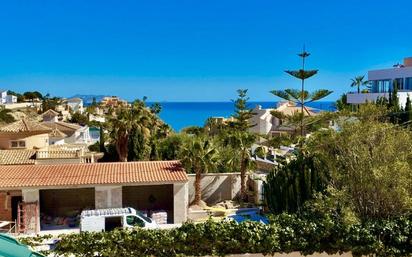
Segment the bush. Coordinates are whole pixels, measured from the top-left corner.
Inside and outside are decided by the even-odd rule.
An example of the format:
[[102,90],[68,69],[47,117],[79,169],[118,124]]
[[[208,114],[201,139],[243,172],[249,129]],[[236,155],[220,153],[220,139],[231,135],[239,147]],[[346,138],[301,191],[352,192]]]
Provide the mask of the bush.
[[[285,252],[299,251],[306,255],[315,252],[337,253],[350,251],[356,256],[362,255],[391,256],[406,256],[412,254],[412,217],[408,216],[397,218],[348,224],[334,214],[322,213],[324,214],[314,213],[309,210],[300,215],[294,214],[284,214],[272,216],[270,225],[253,222],[246,222],[239,224],[232,222],[217,222],[210,221],[200,224],[187,223],[178,228],[169,230],[147,230],[143,229],[129,230],[117,230],[109,232],[72,234],[62,236],[60,241],[54,253],[63,255],[86,256],[155,256],[159,257],[168,256],[203,256],[207,255],[224,256],[229,254],[256,253],[271,254]],[[32,245],[38,243],[42,238],[25,238],[25,242]]]
[[407,129],[389,123],[385,123],[370,119],[342,123],[340,132],[319,132],[310,139],[309,144],[313,153],[321,157],[325,167],[331,171],[332,184],[336,189],[345,193],[352,207],[359,217],[366,220],[371,219],[387,218],[409,214],[412,210],[412,133]]

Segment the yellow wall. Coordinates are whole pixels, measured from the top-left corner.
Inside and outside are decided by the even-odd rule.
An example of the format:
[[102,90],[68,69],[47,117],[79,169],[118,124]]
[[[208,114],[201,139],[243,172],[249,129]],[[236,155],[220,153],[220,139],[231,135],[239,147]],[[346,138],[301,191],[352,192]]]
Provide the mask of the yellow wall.
[[[16,140],[23,140],[27,143],[25,149],[41,148],[45,147],[49,145],[49,136],[46,132],[46,134],[33,135],[15,134],[6,134],[0,135],[0,149],[4,150],[5,149],[11,149],[11,141]],[[15,149],[19,149],[17,148],[12,148]]]

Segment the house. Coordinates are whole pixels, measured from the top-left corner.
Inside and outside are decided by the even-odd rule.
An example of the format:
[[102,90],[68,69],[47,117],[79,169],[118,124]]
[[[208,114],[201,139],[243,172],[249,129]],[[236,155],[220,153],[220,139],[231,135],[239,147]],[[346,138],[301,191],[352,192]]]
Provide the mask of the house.
[[[64,139],[64,144],[91,144],[93,143],[90,135],[88,126],[81,126],[77,124],[69,123],[61,121],[44,121],[40,124],[49,128],[54,132],[52,136],[53,138],[51,144],[62,144],[61,139]],[[63,136],[66,135],[66,137]]]
[[0,98],[1,104],[10,104],[17,103],[17,97],[13,95],[9,95],[8,92],[8,90],[0,90],[0,94],[1,100]]
[[[276,111],[286,116],[290,116],[296,113],[301,113],[301,107],[296,105],[292,102],[280,102],[275,110],[275,108],[262,109],[262,106],[258,105],[252,110],[253,116],[249,122],[253,125],[249,130],[254,133],[262,135],[278,135],[284,133],[293,133],[296,129],[289,126],[284,126],[284,121],[272,115],[272,111]],[[313,116],[318,114],[315,109],[308,107],[304,107],[304,116]]]
[[104,97],[101,102],[100,105],[104,108],[114,108],[122,106],[127,106],[128,104],[129,103],[125,100],[118,98],[120,97],[114,96],[110,96],[112,97]]
[[26,119],[20,120],[0,128],[0,149],[36,149],[43,148],[49,145],[49,133],[52,132],[52,129],[37,122]]
[[79,215],[82,210],[104,208],[131,207],[147,213],[167,212],[167,219],[169,223],[181,223],[187,220],[188,192],[188,178],[184,169],[179,161],[147,161],[142,162],[75,164],[47,165],[32,165],[0,166],[0,220],[10,221],[17,220],[17,226],[20,233],[35,233],[41,230],[75,228],[79,226]]
[[400,106],[404,107],[406,103],[407,96],[412,97],[412,57],[404,58],[404,63],[401,65],[396,65],[392,68],[375,70],[368,71],[368,80],[371,85],[370,89],[366,92],[351,92],[347,94],[347,102],[351,104],[360,104],[368,102],[375,102],[379,98],[384,97],[388,99],[390,92],[393,92],[394,87],[395,83],[397,85],[399,102]]
[[27,165],[50,164],[78,163],[92,163],[96,162],[103,157],[103,153],[93,152],[88,149],[87,145],[56,145],[50,146],[40,149],[28,149],[6,150],[0,150],[0,165]]
[[41,115],[43,119],[43,121],[48,122],[55,122],[59,121],[59,113],[51,109],[48,110]]
[[84,111],[83,100],[80,98],[71,98],[67,100],[67,105],[68,109],[75,113],[77,112],[82,114]]

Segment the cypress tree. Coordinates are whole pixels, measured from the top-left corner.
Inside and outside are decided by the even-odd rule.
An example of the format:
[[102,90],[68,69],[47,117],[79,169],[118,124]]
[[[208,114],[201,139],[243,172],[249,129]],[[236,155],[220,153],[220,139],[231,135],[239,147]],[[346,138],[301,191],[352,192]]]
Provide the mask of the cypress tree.
[[410,98],[409,95],[407,97],[404,112],[405,110],[405,118],[404,122],[411,122],[412,120],[412,103]]
[[99,135],[100,133],[99,144],[100,152],[106,153],[105,142],[105,140],[103,127],[102,124],[99,128]]

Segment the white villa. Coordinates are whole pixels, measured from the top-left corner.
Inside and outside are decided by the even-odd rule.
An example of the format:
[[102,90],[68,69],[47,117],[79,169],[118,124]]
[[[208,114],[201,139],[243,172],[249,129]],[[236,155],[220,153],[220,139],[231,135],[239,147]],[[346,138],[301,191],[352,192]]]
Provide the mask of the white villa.
[[81,98],[70,98],[72,99],[68,99],[67,102],[68,109],[73,111],[75,113],[77,112],[82,114],[84,112],[84,108],[83,101]]
[[17,103],[17,97],[13,95],[8,95],[8,90],[0,90],[1,102],[1,104],[10,104]]
[[347,102],[351,104],[361,104],[367,102],[375,102],[378,98],[382,97],[389,98],[389,92],[393,91],[393,87],[395,83],[397,84],[399,101],[401,106],[405,106],[406,101],[408,94],[411,99],[412,97],[412,57],[404,58],[404,63],[400,65],[395,65],[393,68],[376,70],[372,70],[368,72],[368,79],[371,83],[371,88],[370,92],[365,93],[361,93],[353,92],[347,94]]
[[[276,117],[271,114],[272,111],[277,111],[284,114],[288,116],[301,111],[300,107],[291,102],[280,102],[275,110],[275,108],[262,109],[262,106],[258,105],[253,109],[254,116],[250,119],[250,124],[255,125],[249,129],[250,131],[261,135],[278,135],[284,133],[290,133],[294,131],[294,129],[290,127],[284,126],[282,120]],[[316,115],[315,109],[309,107],[305,107],[304,111],[305,115],[312,116]]]

